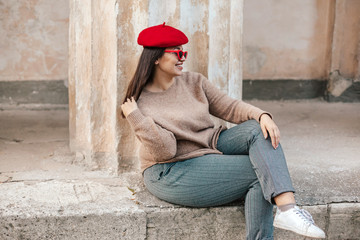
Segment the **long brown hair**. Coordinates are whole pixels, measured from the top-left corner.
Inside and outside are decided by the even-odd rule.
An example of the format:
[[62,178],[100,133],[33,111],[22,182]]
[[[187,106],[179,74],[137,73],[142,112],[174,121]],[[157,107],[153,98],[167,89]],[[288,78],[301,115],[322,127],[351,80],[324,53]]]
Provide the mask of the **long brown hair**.
[[[155,68],[155,62],[164,55],[165,48],[144,47],[143,51],[140,57],[135,73],[128,86],[126,94],[123,100],[123,104],[127,101],[127,97],[128,98],[134,97],[135,101],[137,101],[142,91],[146,84],[153,81],[153,79]],[[125,118],[123,112],[121,112],[123,118]]]

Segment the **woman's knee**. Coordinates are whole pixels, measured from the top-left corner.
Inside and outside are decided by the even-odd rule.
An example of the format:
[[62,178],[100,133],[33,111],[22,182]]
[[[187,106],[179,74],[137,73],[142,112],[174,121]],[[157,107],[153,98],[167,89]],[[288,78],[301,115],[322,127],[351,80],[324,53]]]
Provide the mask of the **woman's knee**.
[[251,139],[260,135],[262,135],[262,130],[260,124],[255,120],[249,120],[241,124],[244,124],[247,128],[249,133],[249,137],[251,137]]

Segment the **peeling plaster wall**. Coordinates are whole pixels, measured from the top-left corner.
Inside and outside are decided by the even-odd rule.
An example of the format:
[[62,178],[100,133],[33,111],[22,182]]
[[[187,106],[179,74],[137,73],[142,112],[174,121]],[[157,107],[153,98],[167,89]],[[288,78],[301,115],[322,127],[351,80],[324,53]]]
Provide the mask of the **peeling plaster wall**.
[[243,37],[244,41],[243,68],[244,79],[327,79],[329,72],[329,66],[330,60],[329,53],[331,50],[332,24],[331,8],[335,1],[321,0],[294,0],[290,1],[282,0],[245,0],[244,5],[244,33]]
[[[349,78],[359,73],[359,64],[355,63],[351,57],[355,58],[353,48],[342,48],[341,51],[334,50],[334,57],[340,59],[340,53],[346,54],[341,60],[330,63],[331,54],[331,45],[333,22],[331,9],[335,4],[335,0],[295,0],[291,1],[279,0],[245,0],[244,7],[244,79],[324,79],[328,77],[330,64],[332,64],[332,69],[344,69],[340,72]],[[68,27],[69,1],[41,0],[15,1],[0,0],[0,81],[30,80],[60,80],[67,79],[68,49]],[[217,14],[221,14],[221,10],[217,5],[229,6],[232,1],[198,0],[181,0],[168,1],[149,0],[145,1],[120,1],[120,4],[127,4],[128,8],[119,8],[119,11],[139,10],[138,6],[146,6],[148,13],[139,12],[129,21],[134,24],[134,34],[131,39],[136,41],[136,34],[144,27],[158,24],[164,21],[175,26],[179,26],[190,35],[190,42],[201,42],[203,45],[188,45],[190,52],[186,67],[190,71],[196,70],[206,75],[208,74],[209,24],[209,13],[211,18]],[[359,14],[349,14],[354,17],[350,18],[348,14],[342,14],[344,28],[340,28],[333,40],[339,44],[356,45],[359,38],[358,31],[348,31],[351,26],[357,23]],[[346,5],[343,11],[357,11],[359,0],[348,0],[346,1],[337,1],[337,5]],[[213,72],[214,76],[222,74],[222,70],[218,72]],[[218,63],[219,69],[227,67]],[[212,12],[208,9],[217,9]],[[119,28],[118,35],[122,34]],[[220,37],[223,30],[218,33]],[[215,71],[212,67],[209,71]],[[215,24],[225,24],[220,22]]]
[[35,80],[63,80],[68,78],[68,49],[69,1],[47,0],[34,0],[20,1],[0,0],[0,81]]
[[[296,0],[292,1],[276,0],[263,1],[259,0],[245,0],[244,23],[244,79],[322,79],[328,76],[329,43],[331,26],[330,6],[333,1],[321,0]],[[68,20],[69,10],[68,1],[41,0],[19,1],[10,1],[0,0],[0,80],[4,81],[25,80],[55,80],[67,78],[67,60]],[[205,59],[209,56],[206,51],[198,51],[207,49],[208,26],[209,4],[211,10],[219,2],[210,0],[196,1],[187,0],[163,1],[149,0],[140,2],[149,6],[149,15],[145,22],[139,24],[139,18],[133,20],[137,21],[136,32],[140,31],[143,25],[154,25],[165,21],[173,25],[182,27],[191,37],[191,42],[200,40],[206,45],[202,48],[191,46],[192,57],[188,61],[188,70],[198,69],[202,73],[207,74],[207,61],[198,62],[193,59]],[[345,58],[343,65],[345,75],[351,75],[355,65]],[[356,41],[358,37],[354,31],[345,31],[345,38]],[[127,2],[131,9],[136,10],[137,1]],[[210,11],[210,17],[221,12],[221,8],[216,11]],[[356,0],[347,5],[358,4]],[[348,11],[356,10],[356,8],[349,8]],[[225,1],[222,5],[231,5]],[[347,49],[350,55],[352,49]],[[349,21],[357,21],[356,18]]]

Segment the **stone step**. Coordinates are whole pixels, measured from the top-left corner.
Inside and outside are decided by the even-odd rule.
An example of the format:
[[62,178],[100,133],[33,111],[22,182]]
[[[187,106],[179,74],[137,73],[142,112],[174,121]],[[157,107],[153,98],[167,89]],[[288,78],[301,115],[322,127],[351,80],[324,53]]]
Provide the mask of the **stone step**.
[[[145,239],[150,240],[175,239],[188,240],[192,239],[221,240],[245,239],[245,223],[243,202],[238,202],[225,206],[209,208],[189,208],[166,203],[156,198],[146,191],[140,181],[140,176],[129,174],[125,177],[76,179],[70,180],[61,179],[39,180],[12,180],[0,184],[0,239],[74,239],[78,240],[87,239]],[[313,215],[317,224],[326,231],[328,239],[360,239],[360,203],[329,203],[303,207]],[[303,239],[305,238],[287,231],[275,229],[275,239]]]

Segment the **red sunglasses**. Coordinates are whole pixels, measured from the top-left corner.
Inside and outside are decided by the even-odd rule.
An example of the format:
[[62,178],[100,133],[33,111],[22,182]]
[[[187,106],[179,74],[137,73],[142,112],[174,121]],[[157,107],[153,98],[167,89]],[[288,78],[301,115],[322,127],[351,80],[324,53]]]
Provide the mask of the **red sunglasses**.
[[177,50],[165,50],[165,52],[170,53],[177,53],[178,59],[180,60],[184,57],[186,60],[187,56],[188,51],[187,53],[187,51]]

